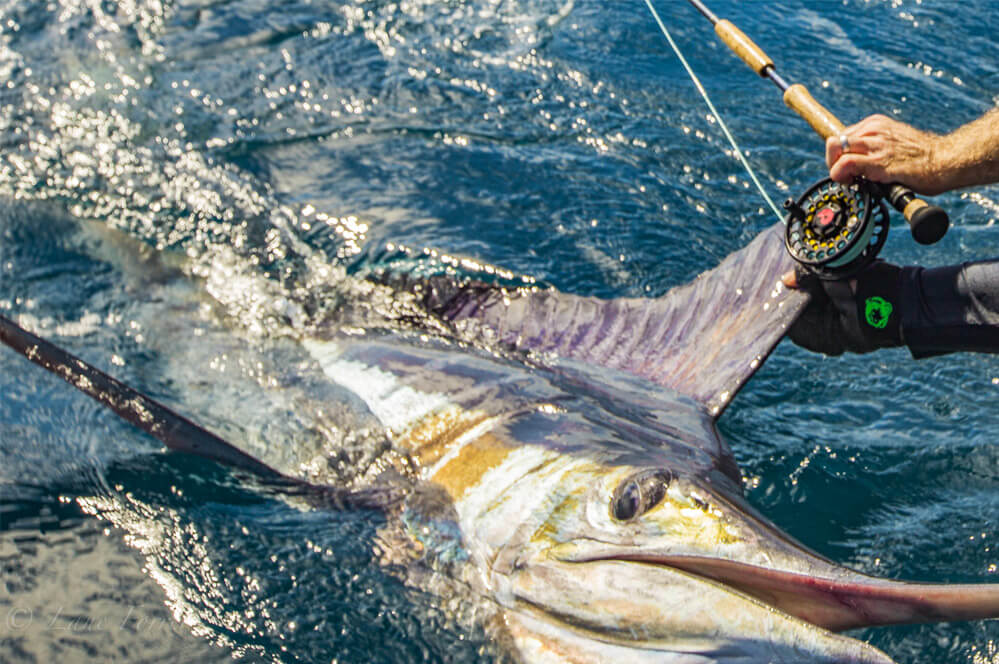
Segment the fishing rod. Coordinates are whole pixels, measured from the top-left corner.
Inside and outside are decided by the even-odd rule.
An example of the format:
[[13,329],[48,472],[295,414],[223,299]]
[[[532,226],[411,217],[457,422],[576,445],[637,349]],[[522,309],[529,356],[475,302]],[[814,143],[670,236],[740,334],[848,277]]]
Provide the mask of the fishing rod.
[[[943,237],[949,226],[949,217],[942,208],[928,203],[905,186],[897,183],[883,184],[859,178],[847,186],[824,177],[796,200],[788,199],[783,206],[787,209],[785,241],[788,251],[795,260],[823,278],[842,279],[855,274],[875,259],[887,239],[888,215],[885,199],[901,213],[909,224],[913,239],[922,244],[933,244]],[[772,59],[729,20],[719,18],[700,0],[688,0],[712,24],[719,38],[757,74],[772,81],[782,93],[785,104],[800,116],[824,139],[842,135],[846,127],[834,114],[817,102],[804,85],[786,81],[777,71]],[[654,16],[660,20],[650,3]]]

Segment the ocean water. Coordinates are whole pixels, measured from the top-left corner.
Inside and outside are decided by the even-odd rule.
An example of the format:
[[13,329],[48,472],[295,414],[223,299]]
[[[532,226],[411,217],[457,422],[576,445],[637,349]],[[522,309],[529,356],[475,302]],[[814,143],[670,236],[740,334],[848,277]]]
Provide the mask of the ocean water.
[[[360,303],[351,275],[404,250],[416,264],[433,256],[466,257],[551,283],[566,291],[603,297],[655,296],[711,267],[773,221],[641,1],[574,0],[326,1],[0,0],[0,311],[267,459],[294,463],[318,451],[332,459],[324,480],[349,485],[386,452],[378,425],[351,415],[348,396],[310,371],[293,332]],[[162,661],[387,662],[501,661],[505,653],[462,615],[468,607],[413,590],[377,564],[371,547],[384,518],[375,512],[303,510],[222,467],[173,454],[10,351],[0,349],[0,660],[5,662]],[[836,561],[879,576],[927,581],[999,582],[999,357],[960,355],[913,361],[904,350],[826,359],[784,342],[719,421],[741,465],[750,501],[794,536]],[[715,0],[712,7],[761,43],[787,78],[803,82],[844,121],[880,111],[940,132],[966,122],[999,102],[998,14],[987,0],[875,0],[744,2]],[[659,0],[658,9],[777,201],[802,190],[824,174],[820,142],[764,83],[716,41],[707,23],[684,2]],[[892,229],[885,255],[897,263],[944,264],[999,255],[999,187],[941,196],[955,223],[940,245],[919,248],[902,225]],[[999,622],[875,628],[851,633],[906,663],[999,663]]]

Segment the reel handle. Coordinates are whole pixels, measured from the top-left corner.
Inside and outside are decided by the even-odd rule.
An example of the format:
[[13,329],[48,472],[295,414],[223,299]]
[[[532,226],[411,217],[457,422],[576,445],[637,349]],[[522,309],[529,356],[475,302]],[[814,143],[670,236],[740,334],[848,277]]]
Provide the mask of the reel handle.
[[[945,235],[949,227],[949,217],[946,211],[939,207],[928,203],[906,187],[897,183],[880,185],[882,196],[890,202],[904,217],[910,226],[911,233],[916,242],[926,245],[936,243]],[[793,84],[784,93],[784,102],[804,119],[824,139],[841,134],[845,128],[841,121],[812,97],[807,88],[800,84]]]
[[883,195],[897,210],[901,212],[910,226],[912,236],[918,243],[926,245],[933,244],[940,240],[946,233],[949,227],[949,216],[947,212],[938,206],[932,205],[917,197],[915,193],[903,185],[896,183],[881,185]]

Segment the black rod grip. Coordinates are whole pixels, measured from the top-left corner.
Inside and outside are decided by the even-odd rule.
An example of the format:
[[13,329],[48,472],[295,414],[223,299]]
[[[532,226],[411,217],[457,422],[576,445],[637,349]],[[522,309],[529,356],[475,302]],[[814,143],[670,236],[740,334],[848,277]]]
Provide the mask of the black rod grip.
[[912,236],[918,243],[926,245],[933,244],[943,238],[949,227],[949,217],[946,211],[939,207],[928,203],[906,187],[897,183],[882,185],[883,195],[895,208],[901,212],[909,224]]

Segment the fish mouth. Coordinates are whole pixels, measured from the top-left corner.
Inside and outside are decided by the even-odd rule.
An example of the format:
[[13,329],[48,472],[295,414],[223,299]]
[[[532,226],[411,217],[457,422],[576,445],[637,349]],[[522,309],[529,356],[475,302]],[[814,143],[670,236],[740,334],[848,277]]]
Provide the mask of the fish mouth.
[[646,664],[665,661],[717,662],[721,664],[744,664],[751,662],[837,664],[891,664],[892,660],[874,647],[803,621],[729,586],[669,565],[616,558],[570,561],[542,556],[519,566],[508,576],[503,596],[512,610],[507,625],[518,615],[534,624],[524,642],[538,646],[539,642],[559,653],[553,660],[570,662],[625,661]]
[[827,568],[827,574],[804,573],[770,568],[732,560],[690,555],[666,555],[651,553],[629,553],[587,559],[610,561],[635,562],[675,569],[748,595],[785,613],[827,630],[838,631],[870,626],[999,618],[999,584],[966,584],[956,585],[902,582],[870,577],[827,562],[817,557],[809,561],[813,565],[817,561]]

